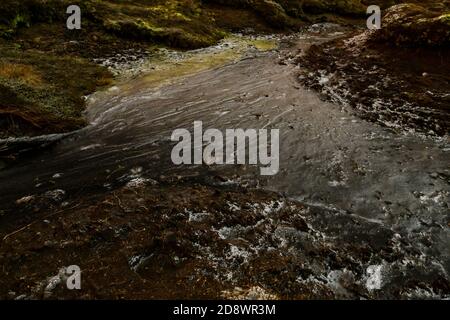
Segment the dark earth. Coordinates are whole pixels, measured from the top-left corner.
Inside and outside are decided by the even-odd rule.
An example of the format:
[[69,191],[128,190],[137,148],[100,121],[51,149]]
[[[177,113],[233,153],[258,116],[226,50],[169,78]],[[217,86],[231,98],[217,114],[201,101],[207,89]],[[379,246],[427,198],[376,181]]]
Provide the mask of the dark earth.
[[299,58],[298,62],[301,67],[305,67],[301,72],[300,79],[301,83],[318,91],[332,101],[348,104],[356,110],[359,116],[370,121],[374,121],[399,131],[411,130],[425,134],[444,136],[450,132],[450,65],[447,60],[450,55],[450,47],[434,48],[396,48],[384,43],[373,43],[365,41],[359,33],[353,38],[345,38],[329,42],[321,46],[315,46],[308,51],[306,55]]

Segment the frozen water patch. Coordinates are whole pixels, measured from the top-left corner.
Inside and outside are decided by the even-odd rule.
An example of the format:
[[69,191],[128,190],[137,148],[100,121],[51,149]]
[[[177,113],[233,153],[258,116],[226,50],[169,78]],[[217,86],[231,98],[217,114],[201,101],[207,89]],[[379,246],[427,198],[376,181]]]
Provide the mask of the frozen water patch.
[[141,167],[135,167],[131,169],[129,174],[119,177],[118,181],[127,181],[126,186],[126,187],[130,189],[139,188],[143,187],[147,185],[156,185],[158,182],[152,179],[146,178],[143,177],[143,168]]
[[146,185],[149,180],[141,177],[136,177],[138,178],[134,178],[127,183],[126,186],[127,188],[132,189],[136,188],[140,188]]
[[145,255],[136,255],[131,257],[128,261],[128,263],[130,267],[134,272],[138,272],[141,267],[150,259],[153,257],[153,254],[147,256]]
[[44,198],[45,197],[52,200],[56,202],[59,202],[63,200],[65,196],[66,192],[64,190],[60,189],[56,189],[54,190],[48,191],[44,194]]
[[86,146],[80,147],[80,151],[85,151],[94,149],[103,146],[100,144],[90,144],[92,145],[88,145]]
[[202,222],[210,216],[210,213],[206,212],[201,212],[195,213],[188,210],[186,210],[186,213],[190,214],[189,215],[188,221],[191,222]]
[[322,23],[317,23],[309,26],[307,29],[308,32],[317,33],[321,33],[330,32],[337,29],[341,29],[342,27],[338,24],[326,22]]
[[367,274],[366,287],[369,291],[378,290],[380,290],[382,286],[382,275],[383,265],[369,265],[371,266],[367,267],[366,274]]
[[224,291],[220,294],[224,299],[239,300],[277,300],[280,298],[275,294],[270,293],[263,288],[259,286],[253,286],[247,289],[244,289],[240,287],[236,287],[230,291]]
[[438,191],[434,191],[426,194],[424,193],[419,194],[419,201],[423,204],[435,203],[436,204],[444,204],[444,200],[445,201],[449,199],[449,192],[444,190],[440,190]]
[[354,282],[354,276],[352,272],[345,269],[343,270],[331,270],[328,274],[326,278],[328,285],[338,297],[343,297],[345,298],[353,296],[346,288],[347,285]]
[[240,248],[234,245],[230,245],[230,248],[228,254],[226,255],[226,259],[230,260],[234,260],[238,258],[242,258],[243,262],[244,263],[248,262],[249,258],[251,257],[251,253],[248,251]]

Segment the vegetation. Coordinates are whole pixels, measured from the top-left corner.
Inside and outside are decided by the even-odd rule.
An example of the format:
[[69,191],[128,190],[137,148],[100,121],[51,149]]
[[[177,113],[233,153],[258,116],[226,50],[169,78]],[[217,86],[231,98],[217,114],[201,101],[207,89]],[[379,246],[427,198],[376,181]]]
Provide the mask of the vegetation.
[[428,9],[416,4],[411,4],[407,3],[391,7],[387,10],[383,20],[384,27],[376,33],[372,38],[376,41],[389,42],[398,46],[434,46],[432,47],[450,45],[450,14],[438,10],[436,11]]
[[13,47],[9,48],[4,45],[0,61],[0,125],[3,129],[3,135],[38,134],[69,131],[79,128],[85,124],[82,115],[84,104],[82,96],[94,91],[96,87],[111,83],[111,77],[108,71],[85,60],[71,56],[59,57],[55,55],[46,54],[33,50],[24,51]]
[[[64,0],[1,0],[0,8],[0,136],[16,136],[68,131],[84,126],[82,112],[84,105],[81,97],[110,82],[112,77],[107,70],[91,62],[95,58],[133,48],[146,48],[150,45],[164,45],[183,49],[204,47],[214,44],[230,31],[252,29],[256,32],[296,29],[306,22],[335,19],[336,15],[352,19],[364,17],[367,4],[378,4],[385,8],[402,1],[396,0],[204,0],[87,0],[82,1]],[[433,29],[426,28],[431,20],[420,20],[420,42],[428,41],[430,33],[439,33],[441,42],[448,38],[448,30],[449,18],[448,14],[433,18]],[[82,30],[66,30],[66,7],[76,3],[82,8]],[[392,31],[414,35],[414,21],[404,25],[392,27]],[[440,6],[442,2],[428,6],[430,12]],[[389,34],[382,34],[379,39],[385,41],[390,39]]]

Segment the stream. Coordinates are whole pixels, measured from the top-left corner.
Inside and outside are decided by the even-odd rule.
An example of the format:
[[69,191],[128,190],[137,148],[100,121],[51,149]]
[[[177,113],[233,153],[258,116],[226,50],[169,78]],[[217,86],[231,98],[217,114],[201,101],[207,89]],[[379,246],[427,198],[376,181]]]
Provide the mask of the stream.
[[[381,227],[392,231],[395,236],[404,238],[419,251],[423,261],[402,262],[406,265],[423,263],[424,268],[435,268],[445,279],[450,271],[450,160],[450,144],[448,138],[426,137],[410,133],[399,134],[377,124],[361,120],[348,107],[323,101],[318,94],[297,84],[298,67],[291,58],[311,45],[340,35],[338,34],[303,34],[291,36],[275,49],[259,50],[254,47],[236,52],[230,50],[230,44],[220,46],[212,51],[199,51],[174,63],[183,69],[181,76],[157,85],[160,79],[147,69],[138,75],[132,74],[111,89],[88,96],[87,117],[90,123],[87,127],[30,156],[21,158],[15,164],[0,171],[0,197],[4,213],[0,219],[0,223],[11,224],[12,211],[17,200],[28,196],[61,189],[69,200],[91,194],[105,193],[138,178],[161,180],[167,177],[187,179],[206,184],[232,184],[275,191],[318,211],[331,211],[353,218],[376,228]],[[260,176],[257,166],[204,165],[174,166],[169,157],[174,144],[170,139],[173,130],[180,128],[192,129],[194,121],[202,121],[204,130],[211,128],[222,130],[230,128],[280,129],[280,172],[273,176]],[[352,235],[352,230],[343,222],[339,233]],[[166,63],[160,69],[168,73],[171,63]],[[214,57],[218,59],[218,63],[205,63]],[[340,221],[329,221],[337,228]],[[356,234],[353,241],[359,241]]]

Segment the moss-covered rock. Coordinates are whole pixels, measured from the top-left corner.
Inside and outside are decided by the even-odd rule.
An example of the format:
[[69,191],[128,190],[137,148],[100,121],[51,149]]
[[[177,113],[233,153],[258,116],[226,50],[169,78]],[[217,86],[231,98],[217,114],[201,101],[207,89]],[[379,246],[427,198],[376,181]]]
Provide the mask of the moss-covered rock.
[[[220,4],[226,6],[230,6],[238,8],[243,8],[254,11],[261,17],[269,24],[273,27],[280,29],[284,28],[288,28],[294,26],[295,24],[291,17],[286,10],[286,7],[292,15],[295,11],[292,11],[290,6],[283,6],[280,1],[264,0],[206,0],[205,3],[215,3]],[[284,3],[293,1],[283,1]]]
[[67,17],[66,8],[73,3],[81,7],[83,18],[82,25],[86,28],[108,32],[127,38],[136,38],[142,41],[156,42],[186,48],[191,48],[209,45],[216,42],[225,34],[216,28],[210,16],[202,10],[201,0],[174,0],[170,1],[156,0],[144,0],[140,1],[124,0],[107,0],[103,1],[93,0],[78,1],[64,0],[25,0],[21,1],[9,0],[3,0],[0,4],[0,36],[7,37],[13,37],[20,28],[39,23],[55,23],[59,21],[62,25]]
[[389,8],[384,15],[382,21],[382,28],[374,33],[371,37],[373,41],[379,41],[388,42],[394,45],[399,46],[446,46],[450,45],[450,12],[445,13],[428,10],[421,6],[416,4],[400,4]]
[[82,96],[92,92],[98,87],[110,83],[112,76],[107,70],[83,59],[68,56],[61,57],[32,50],[23,50],[19,48],[4,47],[0,46],[1,53],[0,62],[0,137],[9,136],[31,135],[49,133],[70,131],[81,127],[85,124],[82,115],[84,108],[84,103]]
[[365,14],[366,6],[362,5],[359,0],[304,0],[304,5],[303,5],[305,12],[310,13],[316,14],[325,13],[333,13],[342,15],[357,16],[362,16]]
[[92,14],[95,18],[95,20],[100,22],[105,31],[127,38],[138,39],[142,41],[147,41],[161,43],[176,47],[187,48],[196,48],[213,44],[223,37],[224,33],[215,26],[211,17],[202,9],[200,1],[177,0],[169,1],[160,1],[103,1]]
[[290,25],[290,20],[283,7],[278,3],[274,1],[268,0],[263,0],[259,1],[254,1],[251,6],[259,13],[264,16],[265,19],[272,25],[276,27],[282,28]]

